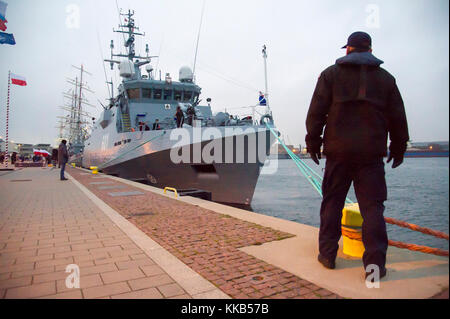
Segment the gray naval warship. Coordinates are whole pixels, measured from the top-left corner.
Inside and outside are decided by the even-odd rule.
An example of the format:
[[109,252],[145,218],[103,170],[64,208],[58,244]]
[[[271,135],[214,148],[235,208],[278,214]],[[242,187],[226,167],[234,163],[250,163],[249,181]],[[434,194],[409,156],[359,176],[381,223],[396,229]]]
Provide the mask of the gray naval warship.
[[[146,57],[136,55],[134,45],[135,35],[145,35],[137,32],[133,16],[134,12],[128,11],[119,31],[129,38],[123,41],[128,54],[113,54],[114,44],[111,40],[111,59],[107,59],[113,69],[114,65],[118,65],[122,82],[118,87],[118,95],[111,94],[110,105],[105,106],[100,116],[94,123],[90,136],[85,140],[81,166],[87,168],[95,166],[103,173],[145,183],[159,188],[172,187],[178,190],[202,190],[210,193],[213,201],[231,204],[250,205],[260,172],[275,140],[269,129],[274,127],[272,116],[268,103],[258,121],[254,115],[241,118],[222,112],[213,115],[209,98],[206,105],[200,105],[201,88],[196,84],[193,72],[189,67],[182,67],[179,71],[179,81],[173,81],[170,75],[166,74],[164,78],[155,79],[155,72],[151,64],[153,56],[149,56],[149,48],[146,44]],[[184,119],[183,124],[178,125],[175,116],[177,110],[183,112]],[[146,76],[140,70],[145,65]],[[263,57],[267,57],[264,46]]]

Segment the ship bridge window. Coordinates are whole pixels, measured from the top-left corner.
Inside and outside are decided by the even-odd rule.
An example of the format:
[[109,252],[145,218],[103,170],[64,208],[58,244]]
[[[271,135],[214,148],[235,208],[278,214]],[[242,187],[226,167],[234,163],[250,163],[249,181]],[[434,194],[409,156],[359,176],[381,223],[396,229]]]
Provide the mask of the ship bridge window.
[[152,90],[149,88],[142,88],[142,98],[146,98],[151,99],[152,97]]
[[155,89],[154,92],[154,99],[160,100],[162,96],[162,89]]
[[192,91],[186,91],[184,92],[183,101],[190,101],[192,97]]
[[182,92],[177,90],[175,90],[174,93],[174,100],[179,101],[181,101],[182,97]]
[[164,90],[164,100],[171,100],[172,98],[172,90]]
[[127,94],[129,99],[139,99],[140,97],[140,90],[139,88],[135,88],[133,89],[129,89],[127,90]]
[[194,92],[194,94],[193,101],[196,102],[198,101],[199,97],[199,93],[198,92]]

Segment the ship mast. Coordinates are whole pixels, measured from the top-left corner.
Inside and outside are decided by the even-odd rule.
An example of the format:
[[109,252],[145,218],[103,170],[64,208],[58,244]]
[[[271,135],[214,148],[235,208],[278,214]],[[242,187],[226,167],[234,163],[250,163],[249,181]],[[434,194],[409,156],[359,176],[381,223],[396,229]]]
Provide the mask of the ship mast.
[[83,110],[83,106],[86,105],[94,107],[94,105],[90,104],[84,96],[83,92],[86,91],[94,93],[83,80],[85,74],[92,75],[86,71],[83,65],[79,67],[71,66],[80,71],[80,76],[73,79],[66,79],[69,84],[73,85],[73,89],[66,93],[64,93],[64,97],[69,99],[69,103],[59,107],[62,109],[69,112],[69,114],[65,116],[59,116],[60,120],[60,138],[63,138],[62,130],[68,125],[67,139],[72,148],[72,151],[75,155],[83,150],[85,137],[85,128],[91,123],[86,119],[92,117],[89,113]]
[[269,104],[268,82],[267,75],[267,50],[266,45],[264,45],[262,51],[264,62],[264,67],[265,85],[265,89],[264,96],[266,100],[266,114],[271,114],[271,112]]
[[[135,30],[139,31],[139,27],[135,25],[134,15],[134,11],[128,10],[128,13],[124,14],[120,13],[120,16],[124,17],[125,24],[120,24],[119,27],[121,30],[113,30],[113,32],[120,33],[128,35],[128,39],[124,39],[124,47],[128,49],[128,54],[116,54],[113,52],[114,48],[114,42],[112,39],[110,44],[111,54],[111,59],[105,59],[104,62],[109,62],[112,70],[113,70],[114,64],[120,64],[120,61],[114,59],[114,57],[119,57],[126,58],[130,61],[134,63],[136,69],[139,70],[139,67],[144,65],[150,63],[152,58],[158,56],[149,56],[149,47],[146,43],[146,57],[136,55],[135,48],[135,36],[145,36],[145,33],[135,32]],[[144,60],[139,62],[139,59],[143,59]]]

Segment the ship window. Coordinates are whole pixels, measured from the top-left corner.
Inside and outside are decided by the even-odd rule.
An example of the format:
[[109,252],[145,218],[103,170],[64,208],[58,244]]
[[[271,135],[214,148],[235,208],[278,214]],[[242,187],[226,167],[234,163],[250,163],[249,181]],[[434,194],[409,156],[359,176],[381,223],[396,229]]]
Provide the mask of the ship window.
[[185,91],[184,94],[183,101],[187,101],[191,100],[192,96],[192,92],[190,91]]
[[136,89],[129,89],[127,90],[127,94],[129,99],[139,99],[140,97],[140,92],[139,88],[134,88]]
[[174,99],[177,101],[181,101],[181,97],[182,93],[183,92],[175,90],[174,93]]
[[199,93],[198,92],[194,92],[194,97],[193,101],[196,102],[198,101],[199,97]]
[[157,100],[161,99],[162,93],[162,89],[155,89],[154,92],[154,99],[159,99]]
[[164,90],[164,100],[171,100],[172,98],[172,90]]
[[143,88],[142,91],[142,98],[146,98],[150,99],[152,98],[151,93],[152,93],[150,88]]

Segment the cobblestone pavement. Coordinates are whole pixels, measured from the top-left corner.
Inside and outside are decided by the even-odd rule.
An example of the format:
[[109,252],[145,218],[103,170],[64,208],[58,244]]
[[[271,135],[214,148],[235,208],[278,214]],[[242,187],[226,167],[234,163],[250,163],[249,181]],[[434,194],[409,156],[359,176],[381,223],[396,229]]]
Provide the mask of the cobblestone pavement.
[[[13,172],[0,171],[0,298],[190,298],[183,288],[137,246],[91,201],[71,181],[58,181],[59,171],[46,168],[27,168]],[[65,270],[68,264],[77,264],[80,269],[80,289],[68,289],[65,284],[68,274]]]
[[[69,173],[78,181],[111,207],[143,231],[160,245],[166,249],[202,276],[233,298],[297,298],[301,299],[320,298],[341,298],[331,292],[283,270],[242,252],[237,248],[288,238],[292,235],[224,215],[196,206],[188,204],[125,184],[107,177],[89,175],[78,169],[69,168]],[[132,196],[112,196],[119,192],[141,192]]]

